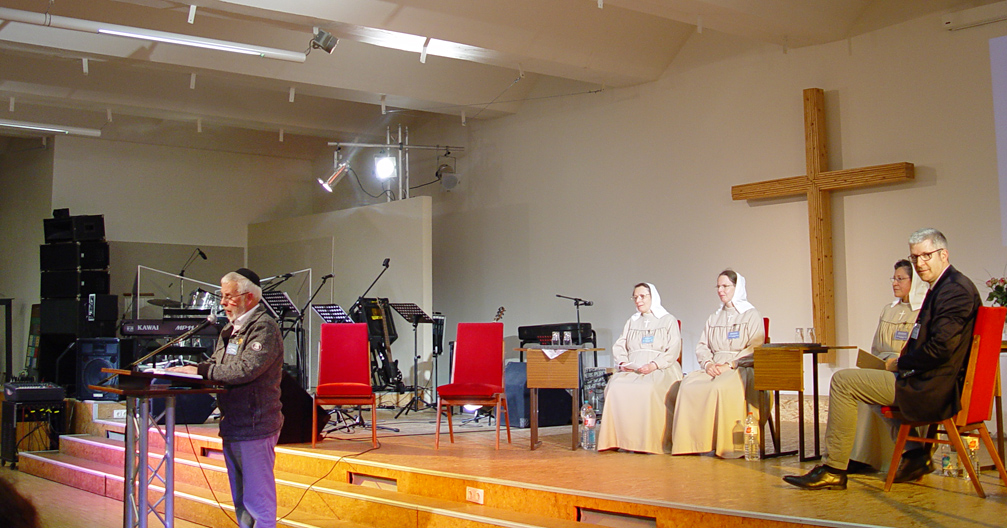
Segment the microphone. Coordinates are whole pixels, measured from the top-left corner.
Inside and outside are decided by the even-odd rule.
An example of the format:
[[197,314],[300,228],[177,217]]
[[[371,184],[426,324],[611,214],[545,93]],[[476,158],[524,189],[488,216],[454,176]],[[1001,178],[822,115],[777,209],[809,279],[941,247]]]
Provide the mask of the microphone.
[[196,252],[197,250],[198,254],[203,260],[207,260],[207,256],[206,255],[201,249],[197,248],[196,247]]
[[291,278],[293,275],[293,273],[286,273],[282,275],[280,275],[280,278],[287,279]]
[[385,258],[382,265],[384,266],[382,267],[388,268],[389,266],[390,258]]
[[584,300],[579,303],[583,306],[593,306],[593,301],[588,301]]
[[188,337],[211,325],[215,324],[217,319],[217,315],[211,312],[206,319],[187,333]]
[[334,275],[330,273],[331,274],[324,275],[321,279],[323,282],[329,279],[333,278]]

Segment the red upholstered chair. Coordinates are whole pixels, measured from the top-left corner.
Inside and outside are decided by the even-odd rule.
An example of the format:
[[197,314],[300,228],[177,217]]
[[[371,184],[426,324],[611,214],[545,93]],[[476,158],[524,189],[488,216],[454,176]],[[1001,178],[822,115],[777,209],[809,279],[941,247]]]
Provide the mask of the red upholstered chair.
[[[313,399],[313,412],[322,405],[371,405],[371,420],[372,442],[374,448],[378,446],[376,432],[376,399],[370,382],[371,370],[367,323],[344,324],[340,323],[327,323],[321,325],[318,377],[318,384]],[[318,431],[317,417],[318,413],[312,412],[312,431]],[[316,447],[317,433],[312,440],[312,446]]]
[[450,442],[454,442],[451,409],[457,405],[494,405],[496,412],[496,449],[500,444],[500,407],[504,409],[504,420],[507,430],[507,442],[511,443],[507,404],[503,378],[504,345],[503,340],[503,324],[498,322],[491,323],[459,323],[455,345],[451,383],[438,387],[438,412],[435,436],[435,448],[439,448],[440,422],[446,406],[448,419]]
[[[999,359],[1002,335],[1007,308],[1001,307],[980,307],[973,333],[973,337],[961,399],[962,410],[955,416],[940,422],[902,422],[884,488],[888,492],[892,485],[906,441],[911,440],[928,443],[953,445],[958,453],[967,453],[961,436],[979,436],[996,466],[1002,482],[1007,486],[1007,473],[983,421],[991,418],[994,391],[999,375]],[[971,464],[963,464],[978,495],[985,498],[985,494]],[[910,436],[911,428],[929,425],[926,438]],[[902,419],[897,407],[882,407],[885,417]],[[937,432],[945,433],[949,439],[941,440],[936,437]]]

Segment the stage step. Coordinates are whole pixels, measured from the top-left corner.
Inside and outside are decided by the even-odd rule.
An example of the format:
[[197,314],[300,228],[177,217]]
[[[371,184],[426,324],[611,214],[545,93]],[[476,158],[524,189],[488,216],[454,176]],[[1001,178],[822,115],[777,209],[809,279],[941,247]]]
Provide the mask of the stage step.
[[[278,515],[289,520],[285,525],[307,527],[350,527],[393,528],[417,526],[513,527],[573,528],[581,525],[572,521],[523,512],[477,505],[465,502],[356,485],[347,483],[350,471],[379,476],[390,473],[330,456],[306,456],[295,449],[279,448],[277,455],[277,471]],[[21,471],[121,501],[123,494],[123,445],[121,441],[87,435],[69,435],[61,438],[61,451],[21,453]],[[188,452],[188,439],[176,431],[175,482],[175,517],[212,526],[228,526],[227,514],[233,515],[224,461],[194,456]],[[157,497],[164,489],[156,480],[151,487]],[[408,479],[407,475],[393,471],[400,479]],[[200,443],[215,444],[207,439],[198,439]]]

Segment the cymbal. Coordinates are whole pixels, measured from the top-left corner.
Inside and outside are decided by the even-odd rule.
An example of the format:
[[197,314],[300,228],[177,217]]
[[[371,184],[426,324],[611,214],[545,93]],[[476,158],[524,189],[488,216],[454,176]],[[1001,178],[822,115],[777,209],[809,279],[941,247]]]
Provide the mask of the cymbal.
[[181,303],[172,299],[162,299],[153,299],[146,301],[150,304],[164,308],[181,308]]

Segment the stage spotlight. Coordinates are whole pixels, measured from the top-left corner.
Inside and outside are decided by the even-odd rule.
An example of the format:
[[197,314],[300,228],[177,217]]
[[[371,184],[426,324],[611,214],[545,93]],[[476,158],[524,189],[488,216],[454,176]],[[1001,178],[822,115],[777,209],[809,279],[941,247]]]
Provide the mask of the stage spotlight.
[[450,190],[457,186],[459,182],[459,178],[455,175],[455,170],[450,164],[441,164],[435,173],[435,176],[445,190]]
[[331,176],[326,180],[319,179],[317,180],[326,191],[333,192],[333,187],[348,169],[348,162],[343,162],[338,165]]
[[396,172],[396,159],[392,156],[385,153],[375,157],[375,174],[378,179],[383,180],[387,180],[395,176]]
[[316,28],[311,44],[312,49],[322,49],[330,55],[338,44],[338,39],[328,32],[320,28]]

